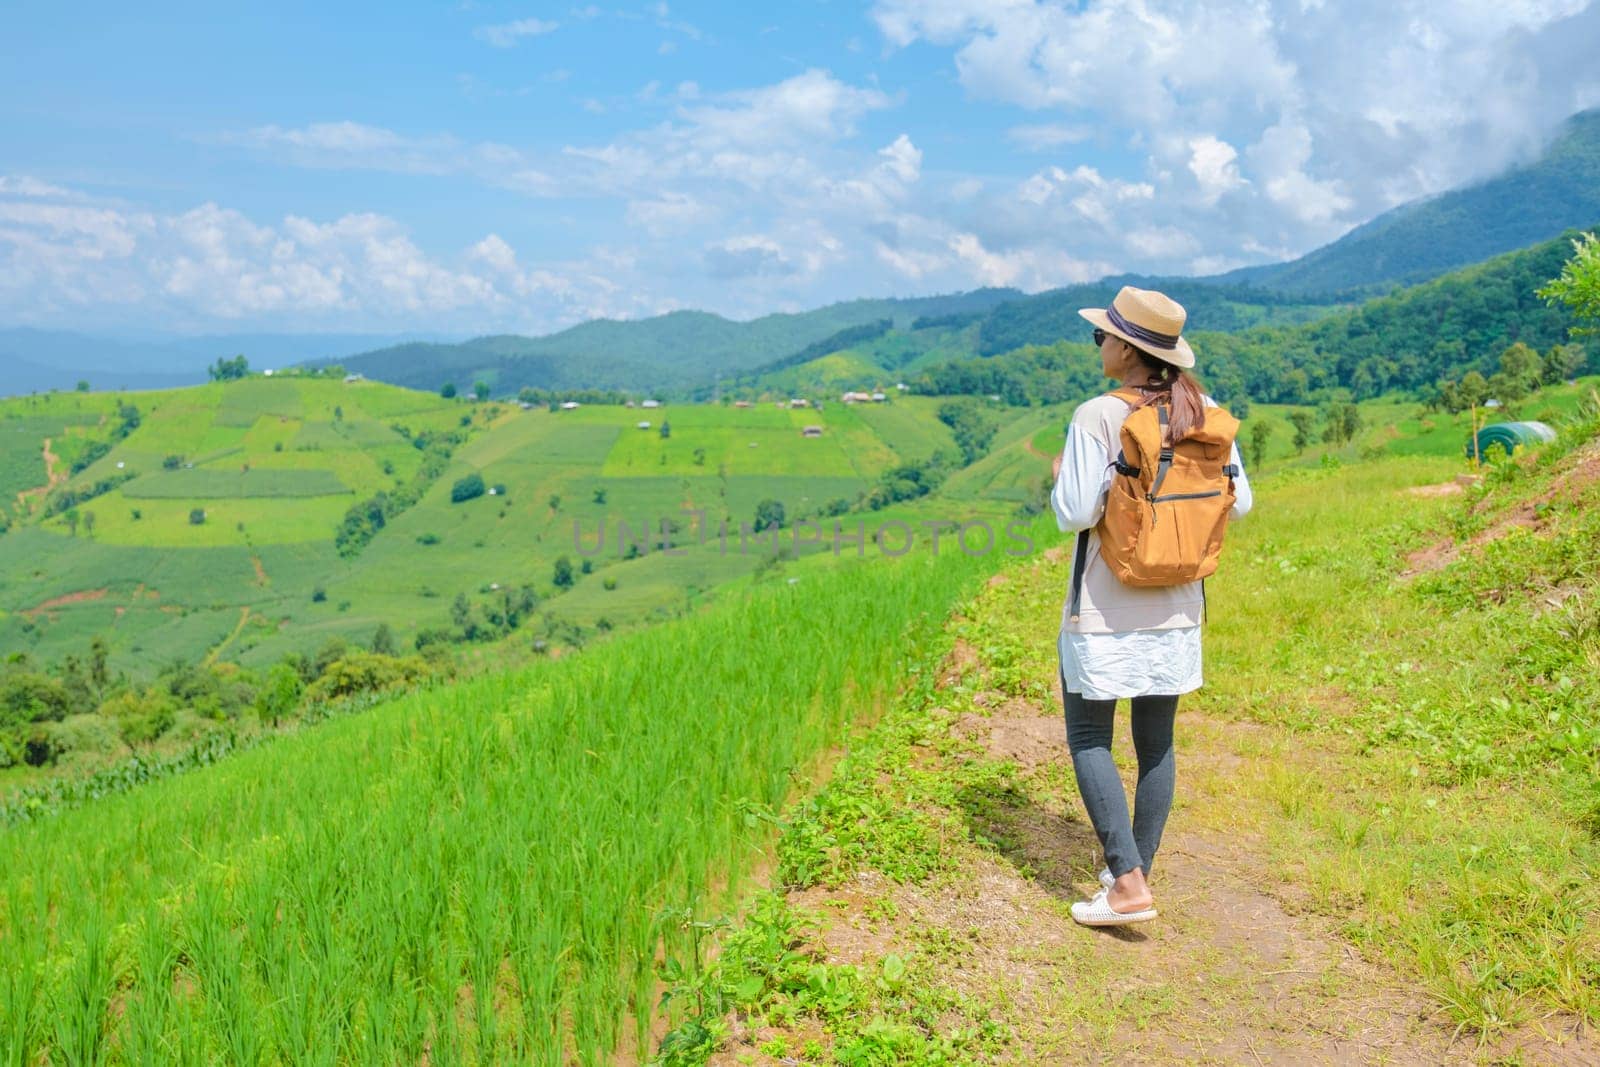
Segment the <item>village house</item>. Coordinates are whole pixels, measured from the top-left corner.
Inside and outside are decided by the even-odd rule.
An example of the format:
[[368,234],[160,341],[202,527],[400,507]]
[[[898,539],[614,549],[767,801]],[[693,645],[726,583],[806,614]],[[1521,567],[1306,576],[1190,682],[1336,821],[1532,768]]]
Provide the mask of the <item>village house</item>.
[[802,437],[811,438],[820,438],[823,434],[823,427],[816,425],[806,425],[801,432]]
[[791,398],[789,401],[789,408],[806,408],[810,406],[809,401],[803,398]]
[[848,404],[862,402],[867,402],[872,399],[871,395],[865,392],[853,391],[847,391],[841,395],[841,401]]
[[651,428],[651,422],[647,420],[637,422],[637,428],[641,430],[647,430]]
[[560,406],[562,410],[574,410],[579,408],[580,404],[575,401],[568,401],[562,403]]

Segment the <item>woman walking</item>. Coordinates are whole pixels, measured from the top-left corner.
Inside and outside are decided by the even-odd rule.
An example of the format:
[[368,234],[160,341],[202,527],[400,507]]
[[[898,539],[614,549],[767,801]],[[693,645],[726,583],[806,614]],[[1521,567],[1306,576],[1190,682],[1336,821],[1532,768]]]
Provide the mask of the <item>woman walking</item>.
[[[1152,919],[1157,915],[1149,879],[1173,797],[1175,777],[1173,729],[1179,697],[1202,685],[1201,640],[1204,582],[1154,586],[1125,585],[1102,557],[1100,541],[1112,478],[1132,470],[1119,453],[1122,425],[1134,411],[1156,404],[1161,417],[1163,462],[1171,457],[1171,446],[1206,424],[1207,410],[1216,406],[1186,370],[1194,366],[1194,352],[1181,335],[1187,315],[1183,307],[1159,292],[1123,287],[1109,308],[1079,311],[1093,326],[1105,374],[1123,388],[1082,403],[1072,416],[1062,455],[1055,459],[1052,503],[1061,531],[1082,531],[1074,561],[1073,592],[1064,608],[1058,647],[1068,743],[1081,797],[1103,849],[1107,867],[1100,872],[1101,889],[1091,901],[1072,905],[1073,918],[1084,925],[1120,925]],[[1131,703],[1131,728],[1139,771],[1132,818],[1111,752],[1116,701],[1127,697]],[[1252,497],[1236,444],[1228,468],[1235,496],[1230,516],[1235,519],[1250,510]]]

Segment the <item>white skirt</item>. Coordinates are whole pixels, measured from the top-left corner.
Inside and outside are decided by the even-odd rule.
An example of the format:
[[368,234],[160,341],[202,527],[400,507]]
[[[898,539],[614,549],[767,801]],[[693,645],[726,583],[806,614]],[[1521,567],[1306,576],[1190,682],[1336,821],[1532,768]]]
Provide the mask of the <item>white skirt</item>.
[[1085,700],[1109,700],[1151,695],[1182,695],[1202,687],[1202,655],[1200,626],[1112,633],[1080,633],[1061,631],[1057,646],[1065,691],[1079,693]]

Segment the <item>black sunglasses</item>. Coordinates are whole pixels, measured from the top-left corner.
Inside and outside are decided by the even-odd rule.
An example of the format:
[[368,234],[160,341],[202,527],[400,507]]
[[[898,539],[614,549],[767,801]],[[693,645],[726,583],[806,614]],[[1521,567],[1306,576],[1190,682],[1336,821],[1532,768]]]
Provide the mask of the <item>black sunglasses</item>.
[[1101,328],[1095,328],[1092,334],[1094,346],[1098,347],[1102,345],[1108,335],[1107,331]]

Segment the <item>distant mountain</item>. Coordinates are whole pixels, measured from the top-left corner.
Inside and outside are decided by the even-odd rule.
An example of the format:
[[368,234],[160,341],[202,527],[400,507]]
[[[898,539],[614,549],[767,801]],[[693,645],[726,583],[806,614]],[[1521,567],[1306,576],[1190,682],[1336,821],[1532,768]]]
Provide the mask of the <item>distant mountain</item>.
[[0,395],[15,395],[54,389],[73,389],[78,381],[87,380],[94,389],[154,389],[206,382],[206,368],[219,358],[244,354],[254,367],[263,369],[331,358],[413,338],[418,335],[372,334],[240,334],[158,337],[134,339],[86,335],[69,331],[14,328],[0,330]]
[[1550,238],[1570,228],[1587,227],[1600,220],[1600,108],[1574,115],[1538,159],[1476,185],[1398,207],[1364,224],[1332,243],[1291,262],[1243,268],[1206,280],[1218,283],[1253,286],[1288,294],[1372,295],[1400,284],[1414,284],[1470,264]]
[[449,382],[463,388],[484,379],[502,396],[525,386],[557,389],[612,388],[672,391],[723,376],[732,376],[778,360],[842,330],[888,318],[905,327],[920,317],[980,313],[1024,295],[1014,289],[984,289],[954,295],[907,299],[853,300],[798,314],[775,314],[740,323],[703,311],[680,311],[637,321],[596,320],[541,338],[501,335],[476,338],[456,345],[414,344],[391,347],[339,360],[346,368],[378,380],[432,391]]
[[[1215,397],[1243,412],[1248,401],[1305,404],[1348,393],[1359,400],[1403,390],[1426,399],[1442,380],[1456,380],[1472,369],[1490,377],[1498,368],[1500,355],[1518,341],[1542,353],[1567,342],[1573,319],[1565,308],[1548,306],[1534,291],[1557,274],[1570,254],[1574,231],[1348,307],[1331,308],[1317,320],[1299,324],[1269,324],[1238,332],[1186,331],[1197,353],[1197,373]],[[1102,384],[1099,360],[1087,343],[1026,347],[988,358],[959,358],[928,365],[905,377],[915,391],[937,395],[997,393],[1013,403],[1055,403],[1083,395]],[[1576,372],[1600,372],[1600,352],[1580,351]]]

